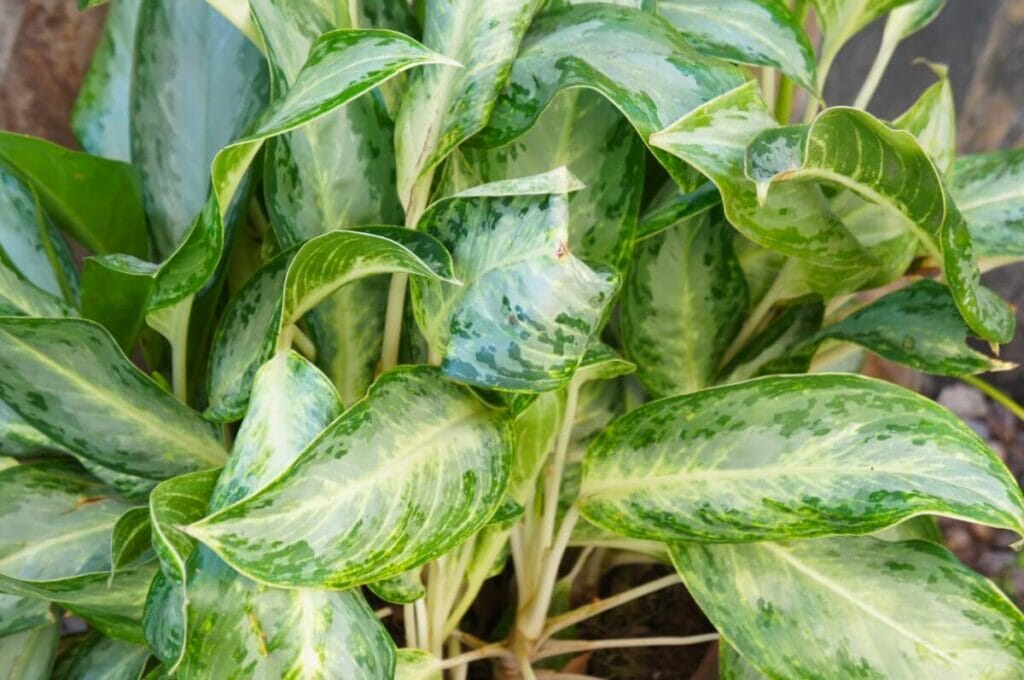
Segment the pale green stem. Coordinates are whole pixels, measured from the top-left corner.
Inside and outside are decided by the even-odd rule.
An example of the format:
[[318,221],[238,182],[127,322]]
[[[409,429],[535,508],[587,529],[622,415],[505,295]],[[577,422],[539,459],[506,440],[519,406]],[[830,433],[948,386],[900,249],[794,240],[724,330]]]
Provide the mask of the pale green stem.
[[557,579],[557,572],[573,530],[579,517],[579,512],[575,505],[567,511],[553,545],[545,553],[537,586],[517,627],[527,640],[537,640],[542,633]]
[[567,390],[565,408],[562,423],[558,434],[555,452],[552,460],[546,471],[544,498],[544,514],[542,528],[543,532],[540,546],[544,549],[550,548],[554,539],[555,529],[561,484],[564,474],[567,453],[575,420],[575,413],[577,408],[580,385],[576,380],[572,380]]
[[426,648],[429,644],[429,621],[425,598],[421,598],[413,603],[415,613],[416,627],[417,647],[430,651]]
[[661,578],[575,609],[548,620],[539,644],[543,645],[553,635],[569,627],[607,611],[668,587],[680,583],[681,579],[677,574],[671,574]]
[[[818,66],[818,72],[817,89],[821,97],[824,97],[824,90],[828,74],[836,55],[834,54],[829,54],[823,56]],[[816,116],[821,102],[818,98],[809,93],[803,119],[803,124],[810,124]]]
[[[387,303],[382,343],[381,372],[387,371],[397,365],[400,344],[408,276],[405,272],[392,274]],[[415,229],[429,197],[429,192],[433,173],[428,173],[417,182],[410,197],[410,203],[406,213],[406,228]]]
[[416,631],[415,610],[412,604],[407,604],[403,606],[403,622],[406,641],[406,646],[410,648],[418,648]]
[[317,352],[315,344],[312,341],[298,326],[291,325],[291,342],[299,352],[311,361],[316,361]]
[[980,378],[974,375],[966,375],[959,378],[961,381],[974,387],[1004,407],[1019,419],[1024,421],[1024,408],[1020,404],[997,388]]
[[174,337],[170,339],[172,351],[172,384],[174,396],[183,403],[187,403],[188,390],[187,385],[187,365],[188,331],[191,312],[191,303],[188,302],[176,319]]
[[866,109],[875,93],[883,75],[887,68],[895,49],[896,44],[887,44],[884,40],[870,70],[854,102],[853,107],[860,109]]
[[762,67],[760,77],[761,88],[764,100],[770,108],[773,107],[776,101],[776,95],[777,73],[775,69],[768,67]]
[[[792,110],[795,82],[783,74],[778,87],[778,93],[774,103],[775,118],[783,125],[789,124],[792,114]],[[796,24],[802,27],[806,21],[809,4],[807,0],[798,0],[792,7],[792,11]],[[808,93],[809,98],[814,96]]]
[[478,649],[441,661],[438,667],[441,670],[455,668],[476,661],[493,658],[505,657],[510,656],[510,652],[504,643],[494,643]]
[[558,640],[550,641],[548,645],[534,656],[535,660],[568,654],[604,649],[663,646],[677,646],[701,644],[718,640],[719,636],[716,632],[707,634],[679,637],[630,638],[588,641],[580,640]]

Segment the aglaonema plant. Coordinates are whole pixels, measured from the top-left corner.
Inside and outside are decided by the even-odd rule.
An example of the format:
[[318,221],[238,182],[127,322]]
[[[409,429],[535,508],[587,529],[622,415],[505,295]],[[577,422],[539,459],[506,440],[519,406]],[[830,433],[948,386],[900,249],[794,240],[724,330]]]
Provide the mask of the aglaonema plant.
[[[718,642],[721,678],[1015,678],[1024,666],[1024,616],[1003,593],[944,549],[933,517],[946,516],[1024,534],[1024,498],[1014,477],[971,429],[937,404],[904,388],[853,374],[866,351],[932,374],[962,378],[1013,367],[991,355],[1014,335],[1012,308],[978,281],[981,270],[1024,259],[1024,152],[955,157],[953,96],[943,67],[907,113],[887,122],[864,111],[897,44],[937,16],[942,0],[640,0],[608,4],[553,0],[217,0],[115,0],[72,118],[84,153],[8,132],[0,134],[0,596],[0,668],[15,678],[467,678],[469,663],[487,664],[499,678],[577,677],[593,649]],[[632,639],[582,639],[578,623],[683,581],[717,633]],[[852,35],[879,18],[886,24],[878,59],[852,108],[821,101],[830,65]],[[582,605],[570,597],[576,582],[629,562],[674,564],[675,573]],[[80,617],[90,630],[60,639],[60,620]],[[503,615],[492,621],[471,611],[481,597]],[[63,236],[90,253],[79,264]],[[991,354],[971,348],[968,334],[989,343]],[[499,572],[507,586],[484,587]]]

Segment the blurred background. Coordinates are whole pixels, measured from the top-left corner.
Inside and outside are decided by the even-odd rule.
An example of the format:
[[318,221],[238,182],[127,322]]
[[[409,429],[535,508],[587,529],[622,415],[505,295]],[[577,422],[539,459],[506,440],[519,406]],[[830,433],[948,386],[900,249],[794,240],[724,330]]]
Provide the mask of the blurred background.
[[[947,65],[957,101],[960,153],[974,153],[1024,145],[1024,0],[950,0],[939,18],[900,46],[869,109],[878,116],[892,119],[908,107],[935,78],[926,67],[912,63],[919,58]],[[47,138],[67,146],[77,147],[70,128],[71,108],[103,25],[105,7],[79,11],[76,0],[0,0],[0,128]],[[1003,457],[1019,481],[1024,481],[1024,425],[973,389],[954,381],[938,380],[870,359],[865,371],[917,389],[958,413]],[[1024,605],[1024,559],[1008,548],[1014,537],[1006,532],[944,520],[943,527],[948,544],[965,561],[998,582]],[[880,22],[862,33],[845,48],[832,70],[825,96],[829,104],[851,104],[875,55],[883,28]],[[987,283],[1018,306],[1018,334],[1014,342],[1003,350],[1003,358],[1024,363],[1024,265],[1007,267],[987,275]],[[1020,401],[1024,401],[1024,369],[985,377]]]

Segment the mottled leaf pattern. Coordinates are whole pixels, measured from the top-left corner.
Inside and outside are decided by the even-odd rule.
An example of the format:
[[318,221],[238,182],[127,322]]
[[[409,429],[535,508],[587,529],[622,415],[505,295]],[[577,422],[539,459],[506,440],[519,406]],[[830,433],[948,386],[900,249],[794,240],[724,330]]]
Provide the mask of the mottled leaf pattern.
[[[697,55],[682,36],[664,20],[648,12],[603,4],[587,4],[543,15],[534,22],[513,65],[508,84],[497,104],[488,127],[478,138],[478,143],[489,146],[505,144],[526,132],[536,121],[557,92],[567,88],[584,87],[596,90],[619,108],[644,140],[688,112],[742,83],[741,73],[726,64]],[[655,154],[682,186],[694,181],[691,172],[671,156],[655,148]],[[634,78],[637,72],[644,72],[644,78]]]
[[108,638],[97,634],[93,634],[75,645],[59,658],[53,675],[56,680],[139,680],[151,653],[146,647]]
[[917,514],[943,514],[1024,533],[1024,497],[1014,479],[978,436],[946,410],[910,391],[866,378],[838,374],[828,375],[770,377],[653,402],[618,419],[593,442],[585,458],[580,510],[589,521],[619,533],[655,540],[747,541],[872,532]]
[[696,391],[712,384],[725,351],[742,324],[748,308],[748,292],[745,278],[732,246],[732,233],[719,211],[686,220],[641,242],[625,285],[621,310],[623,343],[628,355],[638,366],[638,377],[652,394],[662,396]]
[[816,91],[816,68],[813,48],[802,27],[796,21],[782,0],[657,0],[657,11],[670,22],[703,54],[741,63],[774,67],[809,90]]
[[182,472],[222,465],[226,455],[213,428],[146,376],[121,353],[112,337],[96,324],[82,320],[26,319],[0,318],[0,396],[28,422],[55,441],[87,459],[109,469],[157,481]]
[[944,548],[922,541],[891,543],[867,537],[843,537],[784,543],[722,544],[678,544],[671,547],[673,560],[694,598],[722,634],[744,657],[769,677],[1013,677],[1024,662],[1024,617],[993,584],[964,567]]
[[959,157],[955,165],[954,176],[951,190],[966,221],[977,252],[981,256],[1016,259],[1024,256],[1024,148],[1012,150]]
[[568,381],[584,353],[617,286],[617,277],[608,271],[594,271],[568,251],[568,193],[580,188],[578,182],[564,167],[543,175],[498,182],[470,189],[432,205],[420,221],[420,228],[438,239],[452,254],[455,275],[461,286],[421,279],[413,281],[414,305],[417,321],[431,349],[441,357],[443,373],[468,384],[524,391],[542,391],[559,387]]
[[[392,577],[448,551],[484,525],[500,504],[506,490],[512,455],[511,429],[504,414],[491,411],[463,388],[445,381],[436,370],[418,367],[397,369],[380,377],[365,398],[328,427],[290,468],[255,496],[225,508],[187,530],[245,575],[264,583],[297,586],[344,588]],[[264,549],[269,542],[278,546],[271,554]]]

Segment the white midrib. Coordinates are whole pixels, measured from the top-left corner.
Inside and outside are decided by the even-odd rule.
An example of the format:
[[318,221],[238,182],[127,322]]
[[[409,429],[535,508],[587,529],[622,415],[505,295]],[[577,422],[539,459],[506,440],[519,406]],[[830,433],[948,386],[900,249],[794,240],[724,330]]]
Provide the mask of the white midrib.
[[111,524],[106,523],[92,526],[85,529],[70,533],[66,533],[39,541],[35,541],[26,547],[9,554],[0,559],[0,566],[4,566],[23,558],[35,555],[42,551],[53,547],[75,542],[83,537],[110,530]]
[[915,634],[885,614],[871,607],[860,598],[846,590],[842,586],[816,571],[790,554],[785,549],[770,543],[761,543],[764,548],[786,563],[790,564],[793,568],[850,603],[854,606],[887,626],[899,634],[913,641],[919,646],[925,649],[954,666],[963,668],[966,672],[965,677],[969,677],[977,668],[961,666],[957,659],[931,644],[925,639]]
[[1020,199],[1024,198],[1024,191],[1019,190],[1013,191],[1013,190],[996,195],[987,196],[979,200],[971,201],[964,201],[957,204],[962,212],[972,210],[992,204]]
[[[135,404],[124,400],[117,393],[96,389],[94,384],[67,370],[64,366],[39,351],[32,345],[8,333],[3,333],[10,342],[25,348],[40,363],[47,365],[52,370],[77,387],[83,392],[96,395],[98,403],[109,404],[111,409],[123,414],[131,414],[130,418],[147,429],[151,428],[165,433],[167,439],[181,443],[180,450],[192,450],[203,459],[218,466],[223,464],[226,459],[226,453],[217,446],[219,455],[215,456],[208,455],[211,443],[217,444],[211,433],[210,439],[203,441],[194,437],[191,432],[177,429],[172,433],[164,431],[168,424],[156,417],[152,417],[149,410],[137,408]],[[186,436],[191,440],[192,446],[181,440]]]

